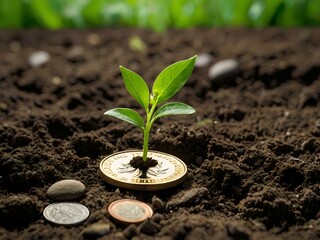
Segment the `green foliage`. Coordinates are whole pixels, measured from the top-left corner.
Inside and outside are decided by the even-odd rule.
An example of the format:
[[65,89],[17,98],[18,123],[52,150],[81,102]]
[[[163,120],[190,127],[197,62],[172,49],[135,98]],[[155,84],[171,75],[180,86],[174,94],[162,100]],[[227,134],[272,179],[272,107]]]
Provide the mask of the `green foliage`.
[[18,28],[22,26],[22,4],[21,0],[2,0],[0,3],[0,27],[14,28]]
[[135,111],[131,109],[127,108],[116,108],[107,111],[103,114],[107,115],[112,116],[121,120],[125,121],[134,125],[142,129],[143,131],[144,127],[144,121],[142,117]]
[[153,118],[153,122],[159,118],[161,118],[167,116],[174,115],[191,114],[195,112],[195,111],[193,108],[186,104],[179,102],[171,102],[160,107],[154,114],[152,120]]
[[153,124],[157,119],[168,116],[174,115],[191,114],[196,111],[190,106],[186,104],[178,102],[173,102],[163,105],[156,110],[158,105],[174,96],[185,84],[189,78],[193,70],[195,62],[197,56],[194,57],[174,63],[166,68],[159,74],[154,83],[152,89],[152,93],[150,93],[147,85],[143,78],[134,72],[124,67],[120,66],[120,70],[127,90],[131,95],[144,109],[146,113],[146,120],[144,121],[140,114],[133,110],[126,108],[117,108],[106,111],[104,114],[114,117],[132,124],[139,127],[144,132],[143,156],[143,160],[147,161],[148,143],[150,131]]
[[161,103],[167,100],[176,94],[184,85],[188,79],[192,72],[195,63],[196,57],[175,63],[164,69],[158,76],[155,81],[152,89],[153,95],[157,100],[158,103]]
[[126,88],[131,95],[136,99],[138,103],[140,103],[142,107],[146,110],[148,109],[149,105],[149,97],[150,99],[149,89],[146,83],[143,78],[134,72],[122,66],[120,66],[120,70],[125,84]]
[[40,27],[53,29],[64,28],[79,28],[113,26],[118,26],[150,28],[156,31],[163,31],[170,28],[206,27],[213,26],[244,26],[255,27],[278,26],[282,27],[303,26],[314,26],[320,24],[320,0],[173,0],[95,0],[7,0],[0,0],[0,27],[5,28],[9,28]]
[[30,10],[33,14],[35,18],[36,19],[40,22],[41,22],[46,26],[49,28],[53,29],[57,29],[63,27],[63,22],[59,15],[58,11],[54,8],[54,6],[49,4],[45,1],[39,0],[30,0]]

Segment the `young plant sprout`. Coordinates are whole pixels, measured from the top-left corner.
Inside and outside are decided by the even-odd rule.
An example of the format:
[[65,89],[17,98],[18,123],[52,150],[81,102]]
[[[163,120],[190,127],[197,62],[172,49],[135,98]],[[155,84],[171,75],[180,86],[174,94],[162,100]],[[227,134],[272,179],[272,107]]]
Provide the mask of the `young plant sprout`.
[[174,96],[185,84],[189,78],[193,70],[195,62],[197,55],[185,60],[177,62],[165,68],[157,77],[153,85],[151,94],[146,83],[143,78],[134,72],[120,65],[120,70],[127,90],[132,96],[144,109],[146,113],[146,117],[145,121],[139,113],[129,108],[117,108],[109,110],[104,113],[106,115],[112,116],[132,124],[140,128],[143,132],[144,137],[143,148],[143,154],[142,158],[145,163],[147,160],[148,146],[150,130],[154,122],[158,119],[167,116],[174,115],[191,114],[195,112],[194,108],[186,104],[179,102],[173,102],[165,104],[157,108],[157,106]]

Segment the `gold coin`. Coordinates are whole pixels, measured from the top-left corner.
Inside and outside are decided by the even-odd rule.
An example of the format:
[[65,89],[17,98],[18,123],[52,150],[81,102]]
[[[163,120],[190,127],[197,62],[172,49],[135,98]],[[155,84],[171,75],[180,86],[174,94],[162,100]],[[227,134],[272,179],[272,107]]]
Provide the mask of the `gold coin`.
[[118,200],[111,203],[108,208],[108,211],[112,218],[113,218],[117,221],[124,224],[130,224],[134,223],[135,224],[140,223],[147,219],[152,217],[153,213],[153,211],[149,205],[140,201],[129,199],[121,199],[123,200]]
[[150,191],[163,190],[180,184],[187,176],[187,167],[183,161],[172,155],[155,151],[149,151],[147,156],[158,161],[157,165],[148,169],[146,178],[140,177],[141,171],[132,167],[130,164],[130,160],[134,157],[138,156],[142,156],[142,151],[136,150],[129,150],[127,151],[119,152],[108,156],[100,162],[99,171],[104,180],[110,184],[119,187],[135,190]]

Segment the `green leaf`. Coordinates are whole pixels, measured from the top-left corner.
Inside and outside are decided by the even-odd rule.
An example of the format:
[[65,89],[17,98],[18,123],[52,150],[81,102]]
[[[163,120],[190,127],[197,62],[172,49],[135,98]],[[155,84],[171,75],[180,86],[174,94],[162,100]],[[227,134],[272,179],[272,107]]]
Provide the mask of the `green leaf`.
[[120,66],[120,70],[127,90],[133,96],[135,100],[141,104],[144,108],[144,109],[148,109],[149,105],[150,96],[149,89],[146,83],[143,78],[134,72],[122,66]]
[[186,60],[180,61],[171,65],[166,68],[159,74],[154,83],[152,91],[154,96],[157,98],[157,103],[161,103],[167,100],[176,94],[184,85],[187,81],[191,74],[192,73],[195,62],[197,56],[195,56]]
[[63,27],[63,23],[62,19],[58,10],[57,10],[53,7],[53,3],[52,1],[34,0],[30,0],[30,6],[32,10],[32,13],[36,19],[40,22],[42,27],[44,27],[52,29],[57,29]]
[[107,111],[103,114],[106,115],[112,116],[114,117],[132,124],[139,127],[139,128],[144,129],[144,121],[140,114],[133,110],[128,108],[116,108]]
[[195,111],[195,109],[188,105],[180,102],[171,102],[173,103],[169,103],[162,106],[154,113],[152,121],[154,122],[156,119],[167,116],[174,115],[193,114]]
[[24,14],[23,4],[21,0],[4,0],[0,1],[0,27],[3,28],[21,28],[23,24],[23,12]]

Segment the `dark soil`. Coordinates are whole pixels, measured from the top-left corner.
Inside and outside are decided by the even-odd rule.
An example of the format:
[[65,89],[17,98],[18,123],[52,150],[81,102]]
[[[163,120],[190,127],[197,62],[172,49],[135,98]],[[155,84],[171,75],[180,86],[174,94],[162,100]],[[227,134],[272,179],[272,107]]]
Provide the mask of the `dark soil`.
[[147,161],[143,161],[143,158],[139,156],[135,156],[137,157],[133,157],[132,159],[129,163],[133,168],[138,169],[141,171],[141,175],[138,177],[143,178],[147,178],[147,172],[150,167],[155,167],[158,163],[158,161],[151,158],[147,158]]
[[[266,239],[320,239],[320,34],[320,29],[262,30],[232,29],[191,30],[171,31],[162,35],[140,30],[107,29],[92,31],[51,31],[33,30],[0,32],[0,175],[0,239],[82,239],[81,231],[91,224],[100,221],[111,225],[111,232],[100,239],[122,239],[133,237],[137,239]],[[163,118],[155,124],[150,141],[150,149],[166,152],[177,156],[187,164],[189,177],[183,184],[167,190],[155,192],[139,192],[119,189],[106,183],[98,174],[98,164],[108,154],[127,149],[142,149],[142,134],[136,127],[102,114],[112,107],[128,107],[140,110],[139,105],[127,94],[117,66],[123,65],[137,72],[145,78],[151,86],[153,80],[162,69],[172,63],[202,53],[210,53],[213,57],[212,64],[220,60],[232,58],[239,61],[242,71],[236,79],[221,86],[211,82],[207,77],[208,67],[195,69],[187,85],[172,100],[188,103],[198,111],[194,115]],[[87,187],[86,195],[78,201],[89,208],[91,215],[82,225],[69,228],[51,225],[42,216],[42,210],[51,202],[45,194],[49,186],[61,179],[76,179],[82,181]],[[147,203],[155,210],[155,217],[147,229],[131,226],[127,229],[114,223],[106,211],[107,204],[122,198],[138,199]],[[31,67],[28,63],[28,56],[38,50],[47,51],[51,57],[49,61],[39,67]],[[130,48],[128,43],[130,36],[139,35],[148,48],[143,53]]]

